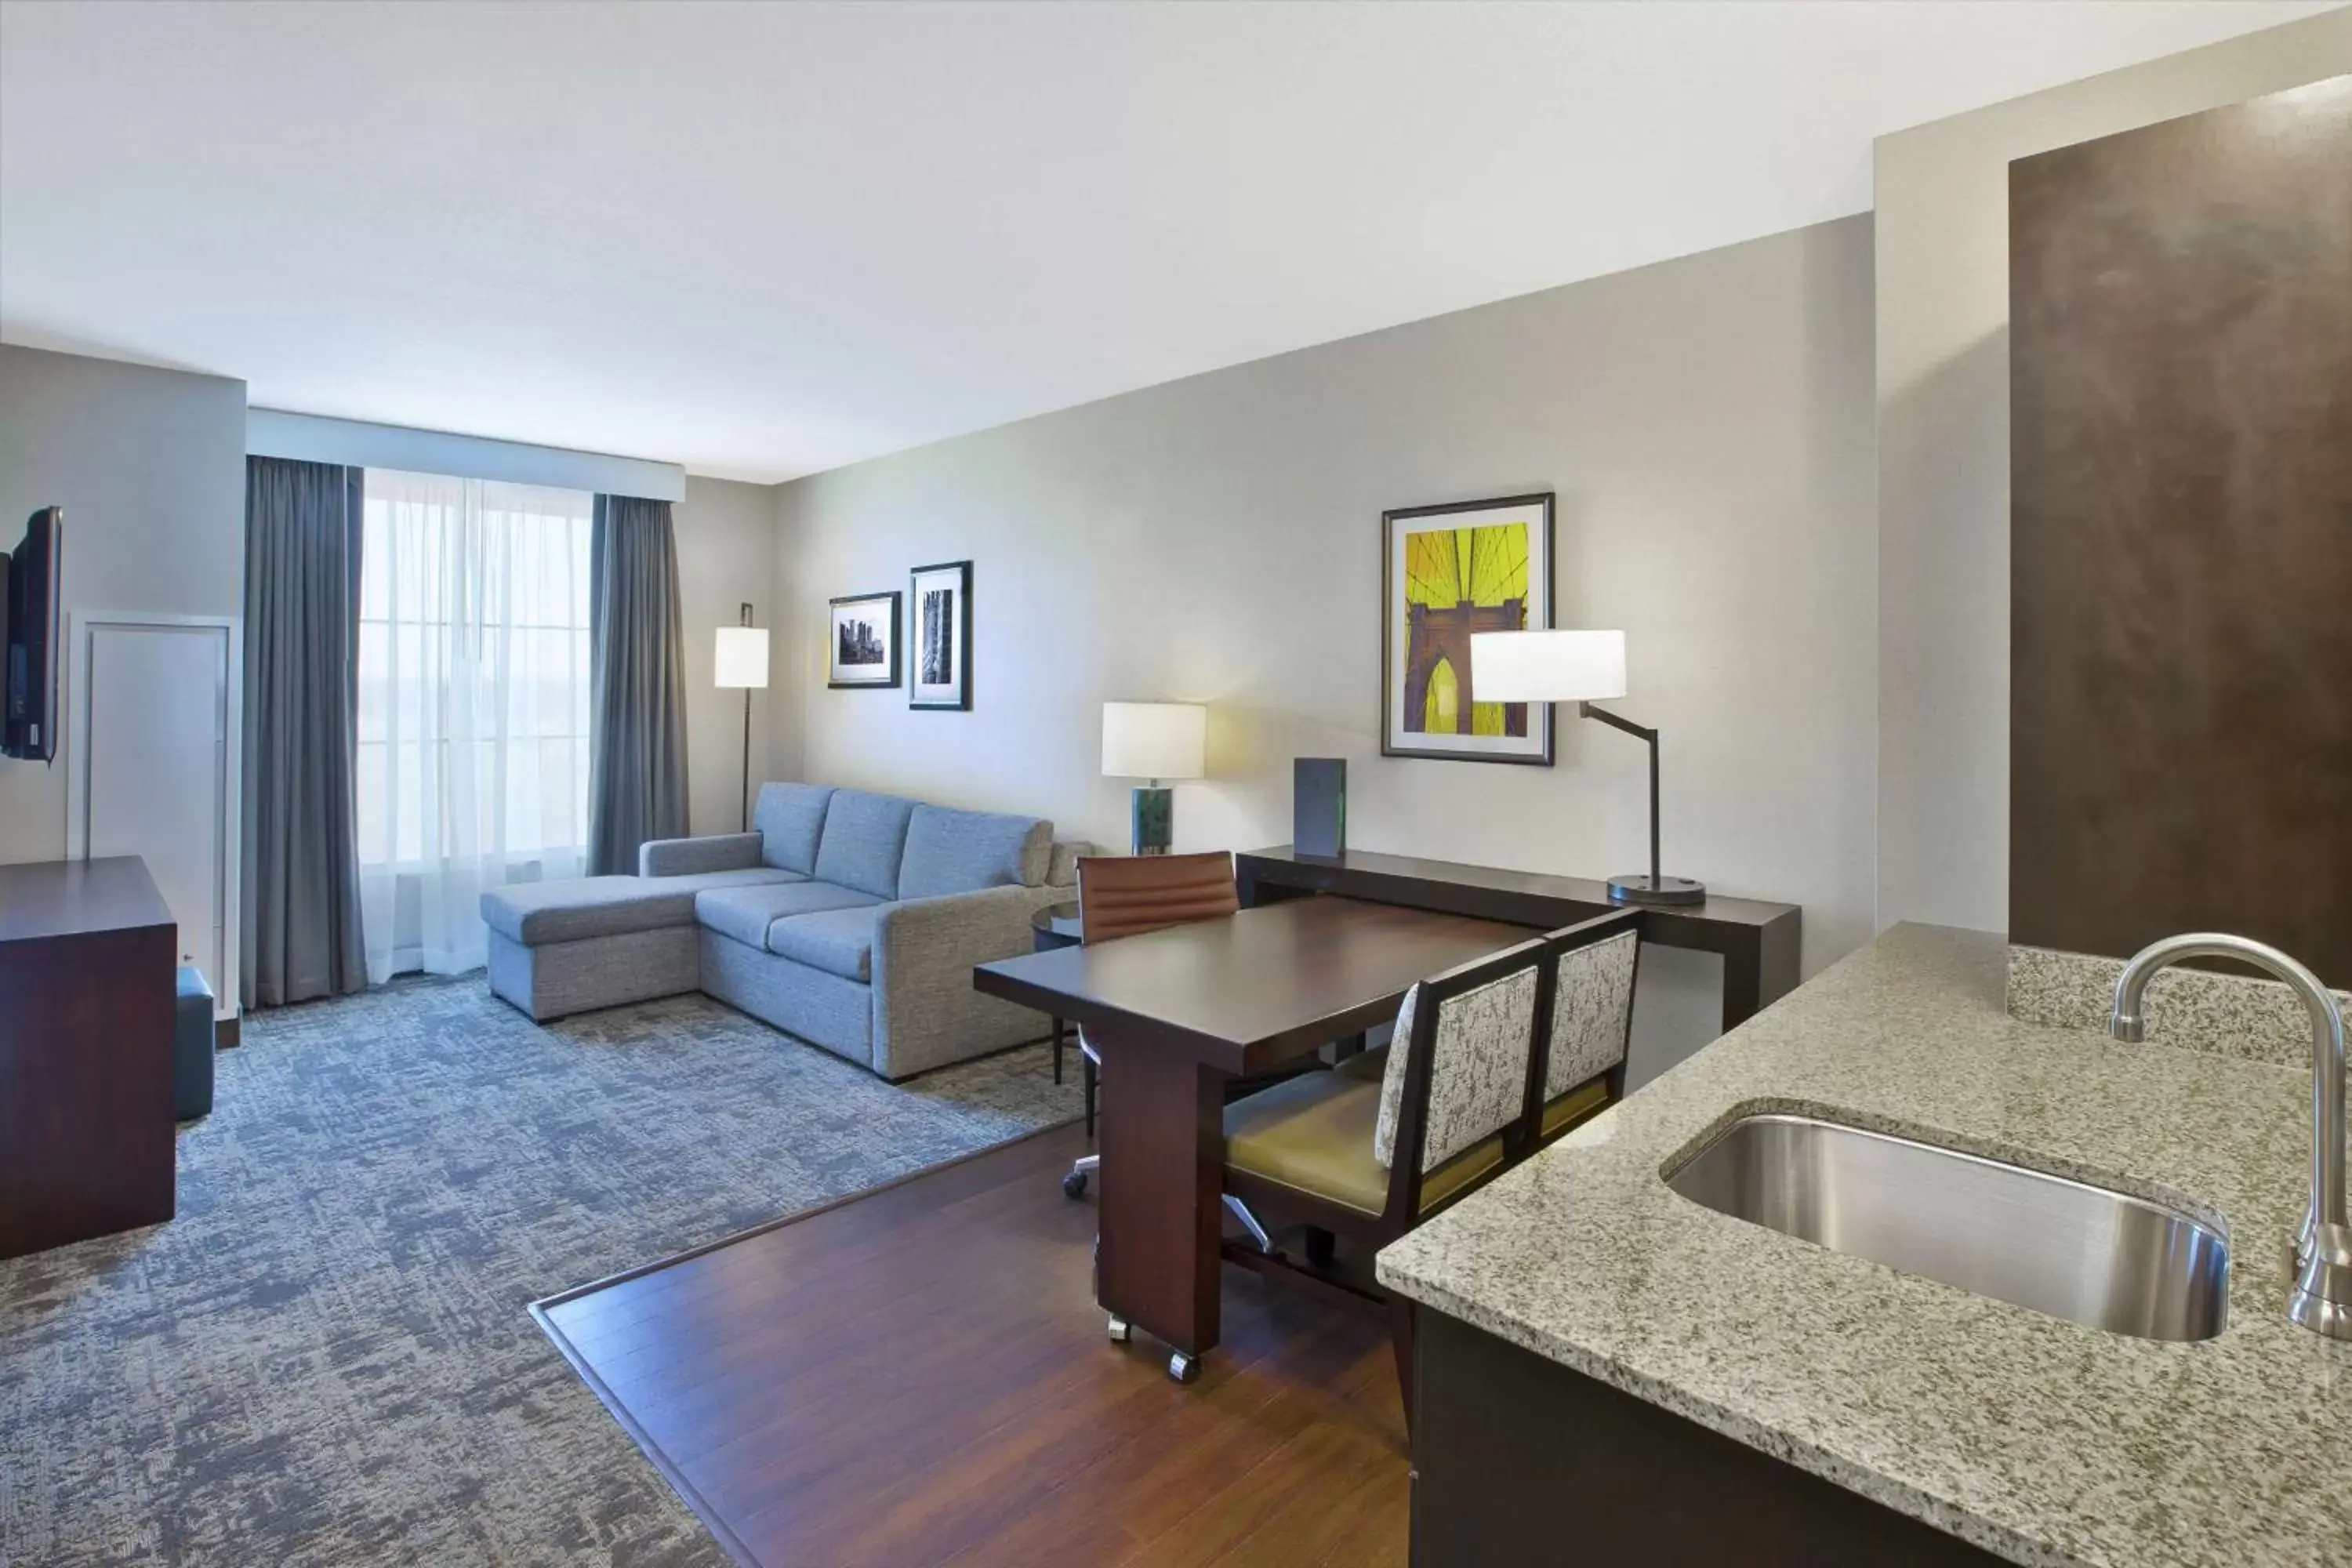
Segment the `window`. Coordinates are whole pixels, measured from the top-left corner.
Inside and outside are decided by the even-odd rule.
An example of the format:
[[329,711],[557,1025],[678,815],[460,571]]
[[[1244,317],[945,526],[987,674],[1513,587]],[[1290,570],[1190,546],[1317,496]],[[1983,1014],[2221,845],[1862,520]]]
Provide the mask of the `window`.
[[357,679],[357,830],[364,894],[374,882],[386,947],[383,963],[371,929],[371,970],[467,968],[483,962],[476,902],[481,890],[523,878],[579,875],[588,835],[590,542],[593,499],[588,492],[373,468],[366,471]]

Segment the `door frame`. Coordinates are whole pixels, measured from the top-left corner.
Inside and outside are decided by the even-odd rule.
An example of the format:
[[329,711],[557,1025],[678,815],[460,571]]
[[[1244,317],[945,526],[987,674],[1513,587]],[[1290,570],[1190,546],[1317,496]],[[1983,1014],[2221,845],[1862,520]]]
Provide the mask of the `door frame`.
[[67,668],[68,731],[67,748],[67,859],[88,858],[90,772],[88,760],[91,697],[92,638],[98,630],[108,627],[221,630],[226,637],[225,687],[226,741],[222,769],[220,894],[222,926],[221,975],[213,976],[216,1020],[235,1019],[240,1012],[242,899],[242,749],[243,654],[241,616],[142,612],[97,612],[79,609],[68,611]]

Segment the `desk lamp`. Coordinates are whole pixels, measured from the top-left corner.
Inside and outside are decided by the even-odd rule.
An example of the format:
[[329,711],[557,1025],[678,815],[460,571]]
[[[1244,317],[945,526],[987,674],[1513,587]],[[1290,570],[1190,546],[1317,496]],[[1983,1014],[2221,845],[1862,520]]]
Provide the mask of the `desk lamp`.
[[1706,889],[1698,880],[1662,874],[1660,860],[1658,731],[1593,705],[1599,700],[1622,698],[1627,690],[1624,633],[1615,630],[1540,630],[1474,634],[1471,639],[1472,694],[1477,702],[1576,702],[1579,717],[1593,720],[1645,742],[1650,749],[1650,867],[1649,873],[1612,876],[1607,884],[1612,901],[1644,905],[1685,905],[1704,902]]

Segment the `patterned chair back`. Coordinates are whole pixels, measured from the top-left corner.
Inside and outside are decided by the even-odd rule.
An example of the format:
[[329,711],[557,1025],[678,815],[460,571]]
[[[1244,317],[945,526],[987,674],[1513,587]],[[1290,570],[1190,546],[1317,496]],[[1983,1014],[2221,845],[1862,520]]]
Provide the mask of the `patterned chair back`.
[[1082,942],[1089,943],[1150,931],[1179,924],[1234,915],[1239,909],[1232,853],[1208,853],[1134,857],[1084,857],[1077,863]]
[[1627,1057],[1638,956],[1638,910],[1621,910],[1547,935],[1556,961],[1545,1075],[1539,1101],[1548,1103],[1624,1062]]
[[1427,1173],[1488,1138],[1521,1128],[1528,1119],[1528,1086],[1550,977],[1551,954],[1539,938],[1420,983],[1406,995],[1387,1058],[1374,1141],[1374,1154],[1383,1168],[1395,1169],[1399,1152],[1418,1152],[1418,1170]]

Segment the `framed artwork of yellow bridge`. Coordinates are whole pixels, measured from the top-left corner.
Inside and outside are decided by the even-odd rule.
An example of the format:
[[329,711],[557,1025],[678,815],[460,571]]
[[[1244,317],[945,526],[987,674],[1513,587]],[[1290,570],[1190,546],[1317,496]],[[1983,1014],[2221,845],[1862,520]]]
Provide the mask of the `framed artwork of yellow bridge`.
[[1383,513],[1383,754],[1548,765],[1553,761],[1553,717],[1550,704],[1477,702],[1473,697],[1470,650],[1473,633],[1548,628],[1551,626],[1553,494],[1549,493],[1392,510]]

